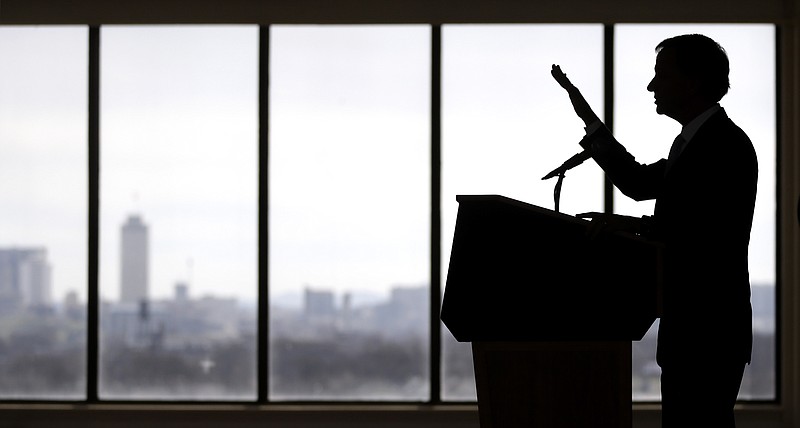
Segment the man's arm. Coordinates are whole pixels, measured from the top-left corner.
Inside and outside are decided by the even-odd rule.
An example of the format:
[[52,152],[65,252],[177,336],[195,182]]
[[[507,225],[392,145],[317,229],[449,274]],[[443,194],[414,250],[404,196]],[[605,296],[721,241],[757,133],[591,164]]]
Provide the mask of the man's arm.
[[599,118],[594,112],[580,92],[577,87],[573,85],[566,75],[560,68],[560,66],[554,64],[552,65],[551,74],[559,85],[567,91],[571,102],[576,113],[583,121],[586,127],[587,127],[599,121]]

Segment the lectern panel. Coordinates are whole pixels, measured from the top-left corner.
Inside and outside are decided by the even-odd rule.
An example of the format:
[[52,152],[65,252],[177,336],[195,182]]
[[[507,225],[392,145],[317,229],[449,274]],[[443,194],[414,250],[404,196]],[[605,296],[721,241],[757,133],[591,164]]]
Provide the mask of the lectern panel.
[[640,340],[657,316],[660,249],[658,245],[630,235],[618,234],[590,238],[587,233],[588,221],[499,196],[458,196],[459,208],[441,315],[444,322],[458,341],[525,341]]
[[526,343],[476,342],[472,344],[478,396],[481,428],[534,427],[561,428],[615,428],[630,427],[632,422],[631,395],[631,342],[561,342]]

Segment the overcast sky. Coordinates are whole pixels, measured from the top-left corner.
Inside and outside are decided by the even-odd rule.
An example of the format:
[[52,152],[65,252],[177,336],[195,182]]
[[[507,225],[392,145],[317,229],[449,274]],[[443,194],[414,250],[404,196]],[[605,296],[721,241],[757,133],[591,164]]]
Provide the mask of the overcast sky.
[[[429,272],[429,241],[430,29],[426,26],[274,26],[271,38],[270,286],[277,295],[310,287],[383,293],[395,285],[426,285]],[[192,294],[229,295],[252,299],[257,293],[257,99],[258,33],[254,26],[192,27],[109,27],[101,29],[101,295],[113,299],[119,294],[119,229],[129,214],[138,213],[150,227],[152,295],[170,296],[176,281],[191,281]],[[596,25],[444,26],[442,68],[443,267],[445,271],[456,211],[455,194],[500,194],[552,209],[553,182],[539,178],[579,150],[582,127],[562,90],[550,79],[550,65],[558,62],[598,112],[602,112],[602,26]],[[2,27],[0,35],[0,161],[0,246],[46,246],[52,266],[56,300],[68,290],[86,290],[86,99],[87,29],[80,27]],[[699,31],[721,42],[731,58],[731,92],[721,103],[756,144],[761,168],[759,198],[751,248],[751,271],[753,283],[774,283],[774,221],[775,93],[774,28],[768,25],[710,26],[620,25],[616,27],[616,134],[637,158],[648,162],[664,156],[679,127],[669,119],[657,115],[646,86],[652,76],[655,45],[666,36]],[[589,162],[566,175],[561,211],[571,214],[602,209],[601,171]],[[652,205],[631,203],[620,196],[617,210],[630,214],[651,213]]]

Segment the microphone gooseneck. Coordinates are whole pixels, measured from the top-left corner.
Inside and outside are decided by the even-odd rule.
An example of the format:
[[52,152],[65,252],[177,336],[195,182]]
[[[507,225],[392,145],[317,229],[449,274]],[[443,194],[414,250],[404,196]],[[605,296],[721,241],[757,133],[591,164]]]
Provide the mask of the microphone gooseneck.
[[585,149],[585,150],[571,157],[560,166],[543,177],[542,180],[546,180],[553,177],[559,177],[555,187],[554,191],[555,211],[560,212],[559,210],[561,189],[566,171],[576,167],[591,157],[591,153],[589,149]]

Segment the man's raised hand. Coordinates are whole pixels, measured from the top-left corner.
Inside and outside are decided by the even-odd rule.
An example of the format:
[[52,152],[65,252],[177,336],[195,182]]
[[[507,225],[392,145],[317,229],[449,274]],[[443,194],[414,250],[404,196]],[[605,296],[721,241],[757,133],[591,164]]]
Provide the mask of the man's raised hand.
[[559,85],[566,90],[569,91],[573,89],[576,89],[574,85],[570,82],[565,73],[564,74],[559,65],[552,64],[551,74]]
[[593,111],[578,89],[571,82],[563,72],[559,65],[552,65],[551,74],[559,85],[567,91],[571,102],[576,113],[583,121],[586,126],[587,126],[600,119]]

